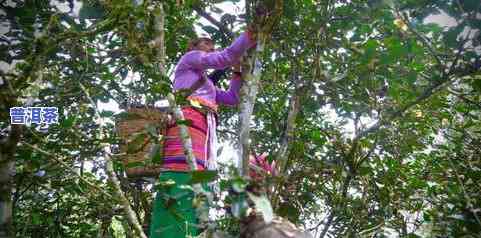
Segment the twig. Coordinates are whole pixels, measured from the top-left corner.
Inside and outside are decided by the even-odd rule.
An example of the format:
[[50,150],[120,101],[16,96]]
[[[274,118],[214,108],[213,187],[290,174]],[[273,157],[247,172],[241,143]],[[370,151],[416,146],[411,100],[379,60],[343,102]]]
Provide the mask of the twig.
[[196,5],[194,5],[193,8],[199,15],[203,17],[214,25],[219,28],[219,29],[223,34],[223,35],[226,39],[227,40],[232,39],[234,38],[234,34],[227,28],[227,26],[222,23],[218,21],[206,12],[203,9]]
[[424,91],[422,95],[420,96],[415,100],[407,104],[395,112],[388,116],[384,119],[381,119],[376,123],[370,127],[356,135],[354,139],[354,140],[358,140],[378,130],[381,126],[386,125],[387,125],[397,118],[402,116],[405,112],[414,106],[422,102],[426,99],[430,97],[435,93],[436,93],[438,89],[443,87],[452,82],[451,80],[446,80],[444,81],[438,82],[430,87]]
[[[280,173],[283,173],[286,169],[287,164],[288,148],[293,140],[294,138],[294,132],[296,128],[296,124],[295,122],[298,114],[300,110],[300,105],[301,95],[303,87],[296,85],[296,88],[292,97],[290,103],[285,132],[285,136],[282,139],[281,145],[277,157],[276,161],[280,162]],[[297,79],[297,72],[294,72],[295,75],[292,76]]]
[[147,238],[147,237],[144,232],[135,212],[132,208],[130,203],[127,199],[123,191],[122,191],[120,182],[117,177],[113,168],[113,164],[110,158],[106,158],[106,169],[110,179],[111,180],[113,184],[115,189],[114,190],[116,194],[120,199],[120,201],[125,212],[127,216],[127,220],[128,220],[131,226],[133,226],[137,233],[141,238]]
[[[474,207],[471,201],[471,198],[467,195],[465,187],[460,177],[456,167],[454,165],[450,156],[448,156],[448,161],[452,170],[453,170],[455,174],[462,191],[464,197],[465,197],[467,204],[469,208],[474,210]],[[476,211],[472,211],[473,216],[474,214],[475,219],[480,226],[481,226],[481,221]]]
[[428,50],[430,53],[435,59],[437,63],[439,69],[444,73],[444,65],[438,55],[435,51],[433,47],[428,41],[427,39],[423,37],[420,33],[415,30],[408,20],[407,17],[400,13],[398,9],[395,9],[396,12],[399,17],[401,17],[403,22],[408,26],[408,30],[416,36],[423,44]]
[[[298,72],[294,70],[292,77],[295,80],[296,84],[293,95],[290,101],[289,109],[287,119],[285,133],[283,138],[282,138],[280,147],[276,157],[276,163],[279,163],[279,175],[283,176],[287,168],[288,150],[294,138],[294,132],[296,128],[296,124],[295,122],[298,114],[300,110],[300,102],[302,90],[303,87],[299,87],[298,76]],[[281,185],[281,181],[275,185],[274,194],[279,190]],[[279,200],[279,196],[276,196],[273,203],[273,206],[276,207]]]
[[100,192],[108,198],[112,198],[110,194],[108,193],[103,189],[92,183],[81,176],[73,169],[71,165],[69,165],[62,160],[61,156],[57,155],[54,154],[37,147],[37,146],[28,143],[23,141],[22,144],[27,146],[36,151],[47,156],[47,158],[55,160],[58,163],[65,169],[69,171],[71,174],[75,174],[79,179],[80,180],[89,186]]
[[[114,186],[114,190],[116,194],[120,200],[122,207],[123,207],[127,217],[127,219],[130,224],[141,238],[147,238],[134,211],[131,206],[130,202],[129,202],[121,188],[120,182],[113,168],[112,160],[109,153],[104,153],[105,155],[106,170],[109,177]],[[96,116],[99,121],[100,125],[100,130],[104,129],[103,121],[101,117],[98,109],[95,102],[94,102],[89,93],[82,83],[79,83],[82,90],[94,108]],[[101,141],[104,137],[104,133],[101,131],[99,136]]]
[[[189,133],[188,128],[185,124],[178,123],[177,125],[179,128],[180,138],[182,142],[183,150],[185,156],[188,163],[192,172],[197,170],[197,165],[193,151],[192,146],[192,141]],[[173,111],[174,119],[178,122],[185,121],[182,111],[176,104],[174,95],[170,92],[167,96],[168,102],[169,100],[169,105]],[[211,204],[213,200],[212,193],[204,191],[201,185],[197,183],[192,185],[193,193],[194,191],[195,196],[202,195],[202,194],[206,196],[209,204]],[[197,209],[199,220],[203,223],[208,223],[209,213],[208,209],[204,209],[202,206],[198,206]]]
[[[347,197],[347,193],[351,180],[355,177],[351,174],[347,174],[349,175],[345,178],[342,189],[342,193],[341,195],[343,199],[341,201],[341,207],[345,202],[345,198]],[[319,238],[323,238],[326,234],[332,224],[334,217],[334,212],[331,211],[331,213],[328,217],[323,230],[322,231],[319,237]]]
[[237,135],[234,131],[226,130],[228,129],[224,130],[221,129],[217,130],[220,134],[221,133],[229,134],[234,136],[238,136]]
[[332,223],[332,222],[334,218],[334,214],[335,213],[331,212],[327,219],[326,224],[324,227],[324,228],[321,233],[320,232],[319,238],[323,238],[327,232]]
[[[180,123],[176,123],[179,128],[180,137],[182,141],[183,148],[185,156],[191,170],[193,171],[197,170],[197,167],[194,154],[193,155],[192,145],[192,141],[188,131],[188,129],[186,125]],[[174,119],[178,122],[186,121],[181,110],[176,104],[174,95],[172,94],[168,94],[167,99],[171,108],[173,111],[174,115]]]

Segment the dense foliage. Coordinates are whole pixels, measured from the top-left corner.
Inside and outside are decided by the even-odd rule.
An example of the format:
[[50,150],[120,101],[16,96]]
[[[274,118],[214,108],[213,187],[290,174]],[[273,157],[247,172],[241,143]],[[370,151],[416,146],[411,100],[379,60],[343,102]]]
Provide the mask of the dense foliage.
[[[268,152],[273,160],[283,146],[287,146],[287,161],[276,181],[276,193],[270,198],[275,212],[310,231],[317,237],[397,236],[408,237],[478,237],[481,232],[481,98],[481,4],[479,0],[323,1],[284,0],[283,14],[261,56],[262,66],[261,84],[252,122],[252,143],[255,153]],[[222,17],[212,25],[200,26],[223,47],[231,41],[230,32],[249,21],[253,3],[237,3],[247,14],[224,13],[218,3],[235,1],[161,1],[145,0],[57,1],[13,0],[0,2],[1,31],[0,126],[0,204],[12,204],[13,219],[0,229],[18,237],[34,237],[38,234],[47,237],[118,237],[131,232],[111,185],[106,179],[105,160],[114,158],[104,155],[102,147],[119,143],[114,131],[115,112],[105,110],[99,115],[108,121],[101,126],[96,116],[96,104],[114,102],[120,105],[127,99],[151,104],[165,97],[171,90],[170,75],[176,62],[185,50],[188,39],[194,37],[199,18],[214,13]],[[13,106],[54,106],[59,108],[60,122],[47,128],[39,126],[11,126],[8,111]],[[129,183],[123,174],[122,163],[115,163],[115,167],[134,208],[142,220],[149,219],[150,185]],[[222,113],[219,133],[224,141],[236,144],[237,110],[224,108]],[[159,72],[159,50],[153,42],[158,34],[156,25],[160,13],[165,17],[165,76]],[[294,116],[295,129],[287,145],[282,143],[287,136],[288,116],[291,110],[299,110]],[[221,223],[223,229],[234,231],[236,225],[224,217]]]

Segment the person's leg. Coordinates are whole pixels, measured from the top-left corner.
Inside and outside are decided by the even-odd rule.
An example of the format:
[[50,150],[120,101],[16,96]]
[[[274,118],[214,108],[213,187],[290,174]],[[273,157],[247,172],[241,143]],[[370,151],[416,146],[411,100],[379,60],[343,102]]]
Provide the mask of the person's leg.
[[175,181],[175,184],[171,186],[164,185],[159,187],[154,203],[152,217],[152,222],[150,226],[150,238],[183,238],[188,236],[186,235],[198,235],[197,219],[193,202],[194,195],[191,190],[179,188],[181,187],[179,186],[188,184],[191,178],[189,173],[177,172],[162,172],[159,178],[161,185],[170,180]]

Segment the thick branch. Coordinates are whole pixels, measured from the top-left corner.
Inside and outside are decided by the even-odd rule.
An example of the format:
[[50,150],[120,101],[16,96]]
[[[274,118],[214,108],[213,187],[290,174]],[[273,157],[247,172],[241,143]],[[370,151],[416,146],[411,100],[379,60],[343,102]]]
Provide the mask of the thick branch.
[[159,3],[157,8],[155,12],[155,29],[157,33],[157,36],[152,43],[153,46],[156,47],[158,54],[157,53],[158,62],[158,66],[159,70],[162,75],[165,75],[166,69],[166,65],[165,57],[166,59],[165,44],[165,32],[164,28],[165,20],[165,15],[162,3]]
[[254,106],[256,99],[262,69],[262,65],[259,58],[264,49],[267,40],[270,36],[272,30],[282,12],[282,7],[283,1],[277,0],[274,7],[275,11],[271,18],[259,20],[255,23],[259,24],[254,26],[259,32],[257,34],[257,46],[255,51],[245,60],[243,60],[243,76],[244,84],[241,89],[240,117],[239,141],[240,147],[240,155],[239,157],[242,161],[242,165],[240,169],[240,174],[245,177],[248,177],[249,166],[249,154],[250,144],[249,140],[250,134],[250,124]]
[[[105,161],[106,163],[106,170],[110,180],[114,186],[114,190],[119,199],[127,217],[127,219],[130,224],[141,238],[147,238],[137,217],[136,214],[132,208],[130,203],[123,192],[118,178],[113,168],[112,158],[110,157],[109,153],[105,153],[106,155]],[[103,120],[97,107],[95,102],[94,102],[86,88],[80,83],[81,88],[92,105],[94,107],[97,119],[100,123],[100,134],[99,139],[101,140],[105,138],[104,131],[104,125]]]
[[[290,102],[285,131],[284,136],[281,141],[280,149],[277,155],[276,162],[279,162],[280,174],[284,173],[286,170],[288,154],[288,149],[294,138],[294,132],[296,128],[296,124],[295,122],[298,114],[300,110],[300,102],[301,98],[302,88],[296,85],[296,88],[294,94],[291,99]],[[294,80],[297,80],[298,75],[293,75]]]
[[[15,159],[14,155],[19,141],[22,135],[22,125],[10,125],[11,128],[8,134],[8,137],[0,140],[0,237],[5,236],[13,236],[14,232],[13,219],[12,217],[13,213],[12,193],[13,187],[13,175],[15,171]],[[9,81],[5,79],[6,87],[10,88],[0,95],[0,102],[6,107],[0,107],[7,110],[12,107],[17,105],[17,99],[18,97],[14,92]]]
[[334,217],[334,214],[335,213],[331,212],[327,219],[327,220],[323,229],[319,236],[319,238],[323,238],[326,234],[333,221]]
[[144,233],[136,214],[132,208],[130,203],[127,199],[123,191],[122,191],[120,182],[113,168],[113,164],[111,158],[109,157],[107,158],[106,159],[106,170],[109,177],[109,178],[114,186],[114,190],[117,196],[120,200],[120,202],[127,216],[127,220],[128,220],[130,224],[141,238],[147,238],[147,237]]
[[[192,142],[191,138],[189,134],[188,127],[184,124],[180,123],[176,123],[179,128],[180,138],[181,138],[184,154],[189,165],[191,170],[193,171],[197,170],[197,166],[195,161],[195,157],[192,148]],[[167,97],[170,106],[173,112],[174,118],[177,122],[181,122],[185,121],[185,119],[181,110],[176,104],[174,95],[170,93]]]
[[[288,159],[288,155],[289,149],[291,144],[294,139],[294,132],[296,128],[296,119],[298,114],[300,110],[300,105],[301,95],[303,87],[299,87],[298,82],[297,83],[298,77],[297,72],[293,72],[292,78],[296,83],[296,87],[290,101],[288,114],[286,124],[286,128],[284,134],[284,136],[281,140],[281,145],[276,157],[276,163],[278,163],[279,173],[280,176],[286,176],[287,165]],[[283,181],[281,179],[276,185],[274,191],[274,195],[280,190]],[[273,206],[276,207],[279,201],[279,196],[275,196],[273,203]]]
[[239,134],[240,154],[239,158],[241,159],[242,163],[240,170],[240,174],[246,177],[248,176],[250,141],[249,143],[250,133],[250,126],[251,118],[256,97],[259,85],[260,73],[260,63],[256,56],[257,51],[262,51],[263,46],[262,42],[257,44],[257,49],[247,60],[247,64],[244,63],[243,69],[250,68],[254,62],[259,62],[254,65],[254,72],[252,73],[248,72],[243,74],[244,83],[241,89],[242,100],[240,104],[240,125]]
[[[341,207],[345,205],[345,203],[347,196],[348,189],[353,178],[353,176],[352,174],[348,174],[348,175],[344,180],[342,188],[342,192],[341,195],[343,199],[341,199],[341,204],[338,205],[341,206]],[[330,215],[328,217],[324,227],[319,237],[319,238],[323,238],[326,234],[332,224],[333,220],[335,216],[334,211],[331,211]]]
[[[182,143],[184,154],[189,165],[192,171],[196,171],[197,167],[195,158],[192,147],[192,141],[188,129],[187,125],[180,123],[176,123],[179,128],[180,138]],[[170,93],[167,97],[170,106],[173,112],[174,118],[177,122],[181,122],[185,121],[181,108],[176,105],[175,99],[174,95]],[[194,192],[196,196],[203,194],[203,195],[207,196],[208,202],[211,203],[213,198],[211,193],[205,191],[200,184],[193,184],[192,187]],[[208,222],[209,214],[208,209],[204,209],[202,206],[198,206],[197,209],[199,220],[204,223]]]
[[431,55],[433,56],[437,63],[438,69],[444,73],[445,68],[439,56],[436,52],[429,40],[427,39],[423,36],[417,31],[414,28],[409,21],[408,17],[405,15],[396,10],[399,17],[401,17],[403,22],[408,26],[408,30],[416,36],[428,50]]
[[200,7],[196,5],[194,5],[193,8],[193,10],[197,12],[199,15],[203,17],[214,25],[219,28],[219,29],[227,39],[232,39],[234,38],[234,34],[227,28],[227,26],[222,23],[218,21],[206,12]]

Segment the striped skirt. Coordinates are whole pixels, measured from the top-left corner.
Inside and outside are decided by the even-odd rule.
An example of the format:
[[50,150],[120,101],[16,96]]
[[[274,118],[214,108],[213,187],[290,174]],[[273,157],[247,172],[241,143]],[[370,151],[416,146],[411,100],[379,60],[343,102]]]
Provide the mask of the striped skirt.
[[[207,143],[208,124],[207,123],[206,115],[190,107],[187,107],[182,109],[185,119],[190,121],[188,129],[192,140],[192,147],[194,155],[196,159],[198,170],[203,170],[207,167],[206,162],[208,154],[206,149]],[[187,162],[185,157],[181,139],[180,138],[180,130],[178,126],[175,126],[167,129],[166,140],[164,141],[163,156],[163,163],[162,168],[166,170],[175,171],[189,171],[191,170]]]

